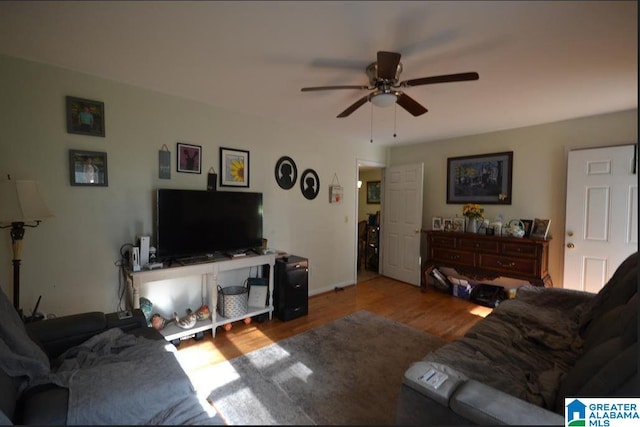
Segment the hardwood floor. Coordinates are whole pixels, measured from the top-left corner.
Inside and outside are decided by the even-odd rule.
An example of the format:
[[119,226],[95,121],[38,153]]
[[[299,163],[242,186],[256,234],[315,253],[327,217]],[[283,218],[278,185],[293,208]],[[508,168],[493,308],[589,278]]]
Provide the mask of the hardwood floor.
[[366,310],[449,340],[462,336],[470,327],[490,313],[491,309],[433,290],[423,293],[417,287],[381,276],[339,290],[309,297],[309,315],[283,322],[274,317],[261,323],[253,322],[247,325],[241,321],[233,323],[231,331],[226,331],[221,327],[217,327],[215,339],[209,331],[201,341],[189,340],[183,341],[179,346],[178,356],[185,369],[196,384],[204,379],[207,368],[218,363],[282,340],[294,335],[322,325],[359,310]]

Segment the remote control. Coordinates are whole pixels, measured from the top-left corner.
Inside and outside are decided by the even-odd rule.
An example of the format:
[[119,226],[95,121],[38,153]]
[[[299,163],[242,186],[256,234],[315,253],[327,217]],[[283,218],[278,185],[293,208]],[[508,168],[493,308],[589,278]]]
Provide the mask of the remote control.
[[150,263],[145,266],[147,269],[151,270],[164,267],[163,266],[163,264],[159,262],[154,262],[156,263]]

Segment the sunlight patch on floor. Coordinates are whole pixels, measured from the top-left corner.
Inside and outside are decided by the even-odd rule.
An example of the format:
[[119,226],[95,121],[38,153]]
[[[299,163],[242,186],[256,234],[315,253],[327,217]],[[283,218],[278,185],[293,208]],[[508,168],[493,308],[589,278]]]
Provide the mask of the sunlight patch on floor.
[[313,374],[313,371],[307,367],[304,363],[298,361],[283,370],[275,375],[275,377],[279,382],[284,383],[289,380],[293,378],[307,383],[308,378]]
[[477,306],[469,310],[469,313],[483,318],[490,314],[492,311],[492,309],[488,307],[481,306]]

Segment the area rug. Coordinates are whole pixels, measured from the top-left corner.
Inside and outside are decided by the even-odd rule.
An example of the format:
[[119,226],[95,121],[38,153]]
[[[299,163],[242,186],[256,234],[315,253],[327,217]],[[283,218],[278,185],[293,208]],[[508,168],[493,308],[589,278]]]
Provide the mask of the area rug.
[[393,425],[395,416],[396,400],[401,386],[404,373],[412,363],[420,360],[429,352],[445,344],[445,340],[392,320],[362,310],[322,326],[214,366],[212,390],[209,399],[228,425]]

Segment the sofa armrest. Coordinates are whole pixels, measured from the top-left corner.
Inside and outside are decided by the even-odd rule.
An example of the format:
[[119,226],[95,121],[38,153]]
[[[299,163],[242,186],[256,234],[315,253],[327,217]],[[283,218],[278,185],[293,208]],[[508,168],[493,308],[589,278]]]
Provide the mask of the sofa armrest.
[[25,325],[26,331],[33,341],[39,344],[50,359],[55,358],[66,350],[85,341],[95,335],[107,329],[107,319],[104,313],[100,312],[88,312],[86,313],[63,316],[51,319],[29,323]]
[[486,425],[506,424],[511,425],[564,425],[564,417],[558,414],[498,390],[474,380],[470,380],[459,386],[450,401],[450,407],[457,414],[477,424]]
[[[412,364],[408,370],[404,373],[403,383],[409,387],[426,396],[443,406],[448,407],[450,398],[456,390],[463,382],[467,380],[467,377],[455,370],[445,365],[431,362],[420,361]],[[430,373],[441,375],[445,379],[436,387],[429,384],[424,377]]]
[[113,313],[106,314],[107,324],[107,329],[115,328],[116,327],[122,329],[125,333],[135,329],[143,327],[148,327],[147,321],[145,316],[141,309],[135,309],[131,312],[132,316],[130,317],[120,319],[117,312]]

